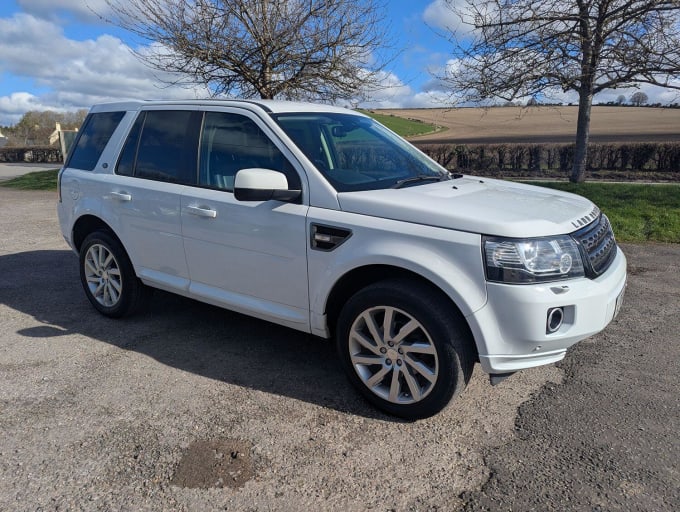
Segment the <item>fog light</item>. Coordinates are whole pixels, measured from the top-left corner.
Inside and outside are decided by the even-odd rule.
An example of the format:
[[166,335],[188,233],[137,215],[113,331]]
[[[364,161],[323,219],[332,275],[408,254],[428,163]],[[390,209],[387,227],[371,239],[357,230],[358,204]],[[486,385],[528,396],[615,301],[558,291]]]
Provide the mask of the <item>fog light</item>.
[[558,331],[562,325],[564,318],[564,312],[562,307],[548,309],[547,317],[546,328],[546,333],[549,334],[554,333]]

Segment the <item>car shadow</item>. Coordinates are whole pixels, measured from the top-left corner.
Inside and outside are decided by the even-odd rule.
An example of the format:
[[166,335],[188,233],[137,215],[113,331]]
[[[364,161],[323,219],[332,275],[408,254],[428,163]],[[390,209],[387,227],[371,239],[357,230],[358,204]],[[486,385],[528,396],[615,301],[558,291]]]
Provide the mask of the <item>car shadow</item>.
[[34,338],[50,338],[77,334],[124,349],[142,353],[165,365],[223,382],[293,398],[347,413],[390,421],[402,421],[382,414],[369,404],[354,390],[342,371],[333,342],[168,293],[156,290],[144,311],[132,317],[115,320],[101,316],[87,300],[80,284],[77,259],[71,251],[42,250],[0,255],[0,302],[13,309],[32,316],[43,325],[18,330],[19,335]]

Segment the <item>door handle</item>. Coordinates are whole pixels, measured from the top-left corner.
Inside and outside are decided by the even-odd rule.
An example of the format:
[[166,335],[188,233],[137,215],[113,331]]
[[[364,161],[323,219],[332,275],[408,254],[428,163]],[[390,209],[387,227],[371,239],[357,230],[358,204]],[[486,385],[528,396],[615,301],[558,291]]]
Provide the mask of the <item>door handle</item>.
[[212,218],[216,218],[217,214],[217,211],[206,207],[188,206],[187,209],[188,213],[201,217]]
[[132,200],[132,196],[128,193],[124,192],[112,192],[111,191],[110,196],[121,201],[128,202]]

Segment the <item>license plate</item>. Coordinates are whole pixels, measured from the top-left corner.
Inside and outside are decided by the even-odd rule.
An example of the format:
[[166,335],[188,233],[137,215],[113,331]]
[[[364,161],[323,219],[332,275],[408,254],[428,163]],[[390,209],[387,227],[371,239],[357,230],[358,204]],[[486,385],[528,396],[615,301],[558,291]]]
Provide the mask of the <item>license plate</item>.
[[626,285],[624,285],[624,286],[617,298],[615,304],[613,319],[615,319],[618,315],[623,304],[626,287]]

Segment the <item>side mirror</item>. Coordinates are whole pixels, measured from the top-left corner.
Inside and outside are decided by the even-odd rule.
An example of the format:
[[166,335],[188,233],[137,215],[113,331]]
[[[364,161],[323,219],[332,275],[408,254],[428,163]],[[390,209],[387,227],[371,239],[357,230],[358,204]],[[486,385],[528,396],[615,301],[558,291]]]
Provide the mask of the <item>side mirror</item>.
[[289,190],[286,176],[280,172],[272,170],[259,168],[249,168],[240,170],[236,174],[234,184],[234,195],[237,200],[242,201],[266,201],[270,200],[289,201],[296,201],[301,195],[301,190]]

